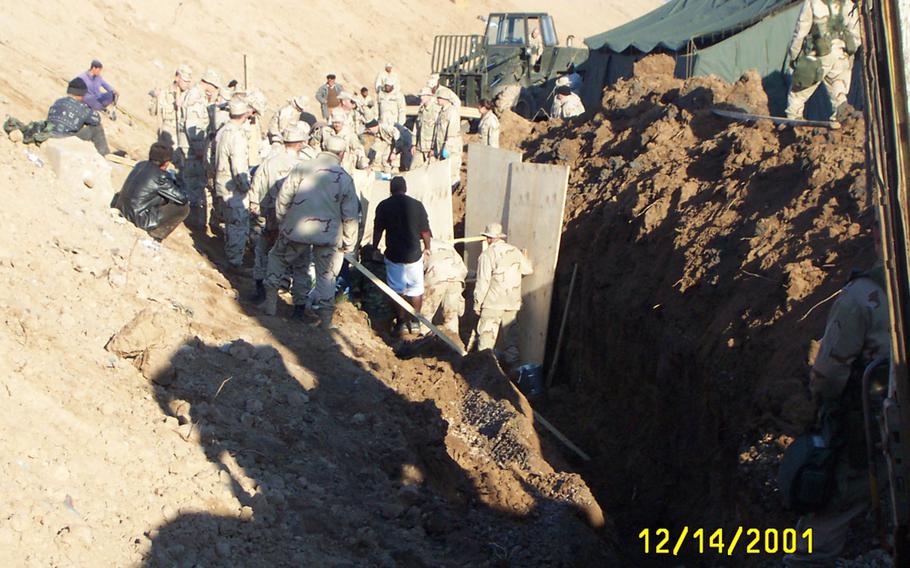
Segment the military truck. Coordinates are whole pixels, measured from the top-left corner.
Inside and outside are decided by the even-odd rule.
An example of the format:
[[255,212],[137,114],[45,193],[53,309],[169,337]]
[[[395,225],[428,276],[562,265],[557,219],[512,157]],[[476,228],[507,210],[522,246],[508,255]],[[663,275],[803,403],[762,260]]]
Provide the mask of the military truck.
[[[484,99],[494,101],[499,112],[510,108],[527,119],[538,116],[542,110],[548,111],[557,78],[585,62],[589,56],[587,48],[560,46],[553,19],[547,13],[491,13],[486,20],[486,29],[484,35],[448,35],[435,37],[432,58],[432,72],[440,75],[440,84],[450,87],[466,106],[475,107]],[[532,41],[532,33],[538,29],[539,42]]]

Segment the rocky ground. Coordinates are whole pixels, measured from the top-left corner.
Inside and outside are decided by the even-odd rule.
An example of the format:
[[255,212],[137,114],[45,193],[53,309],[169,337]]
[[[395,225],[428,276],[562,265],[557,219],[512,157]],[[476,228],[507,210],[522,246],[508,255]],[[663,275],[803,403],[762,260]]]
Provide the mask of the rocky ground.
[[[555,447],[537,437],[527,402],[513,391],[495,363],[481,356],[455,362],[441,347],[423,357],[400,361],[351,304],[340,305],[340,330],[329,335],[288,319],[289,305],[276,317],[263,317],[237,297],[250,286],[246,280],[227,280],[199,250],[217,250],[215,243],[181,229],[161,245],[150,240],[106,207],[111,197],[76,180],[57,180],[42,152],[0,139],[0,169],[9,182],[0,187],[6,206],[0,216],[5,237],[0,242],[0,318],[7,332],[0,335],[0,398],[4,399],[0,428],[4,449],[0,543],[9,566],[397,566],[604,565],[615,555],[610,528],[583,480],[566,466]],[[126,171],[115,167],[115,186]]]

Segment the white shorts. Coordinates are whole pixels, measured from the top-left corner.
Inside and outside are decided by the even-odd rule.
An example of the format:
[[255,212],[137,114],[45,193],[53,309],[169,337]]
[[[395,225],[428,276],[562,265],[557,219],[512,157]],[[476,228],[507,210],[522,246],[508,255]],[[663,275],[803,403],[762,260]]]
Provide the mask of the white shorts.
[[403,296],[412,297],[422,296],[424,293],[424,277],[423,260],[422,258],[417,261],[409,264],[395,263],[385,259],[386,275],[386,283],[397,293]]

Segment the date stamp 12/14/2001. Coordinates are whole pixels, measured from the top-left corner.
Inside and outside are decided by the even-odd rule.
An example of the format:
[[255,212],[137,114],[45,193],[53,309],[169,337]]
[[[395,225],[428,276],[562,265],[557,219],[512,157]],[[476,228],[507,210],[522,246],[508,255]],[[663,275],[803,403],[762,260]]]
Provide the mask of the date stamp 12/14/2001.
[[643,545],[645,554],[666,555],[677,556],[684,553],[711,554],[731,556],[741,554],[756,555],[763,554],[772,555],[780,553],[792,554],[799,550],[811,555],[813,548],[812,528],[799,532],[794,528],[780,529],[772,528],[764,529],[739,527],[727,530],[720,528],[710,531],[703,528],[692,529],[684,525],[675,535],[671,530],[663,528],[651,529],[646,527],[637,535]]

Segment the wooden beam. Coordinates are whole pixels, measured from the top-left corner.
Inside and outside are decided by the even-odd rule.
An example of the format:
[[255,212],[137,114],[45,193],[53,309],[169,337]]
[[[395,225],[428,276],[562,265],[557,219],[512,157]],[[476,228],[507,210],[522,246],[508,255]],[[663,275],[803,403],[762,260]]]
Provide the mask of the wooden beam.
[[546,389],[551,388],[560,356],[563,339],[568,319],[569,311],[573,295],[578,268],[577,262],[573,267],[567,300],[564,309],[563,315],[558,334],[553,359],[546,380]]
[[452,244],[482,242],[488,237],[482,236],[476,236],[474,237],[467,237],[457,238],[447,241]]
[[768,120],[777,124],[785,124],[795,126],[820,127],[834,129],[840,129],[839,123],[828,121],[793,119],[765,115],[761,115],[737,112],[718,109],[712,109],[713,113],[718,116],[744,122],[755,122],[761,120]]
[[[538,422],[561,442],[586,461],[591,461],[590,456],[582,450],[557,429],[547,420],[535,410],[532,407],[532,412],[535,419]],[[509,383],[512,388],[519,396],[524,397],[524,395],[510,380]]]
[[386,284],[360,263],[356,260],[352,254],[349,253],[344,255],[346,260],[369,279],[374,284],[394,301],[411,315],[415,317],[432,332],[462,357],[467,354],[465,350],[440,330],[430,321],[418,312],[406,301]]

